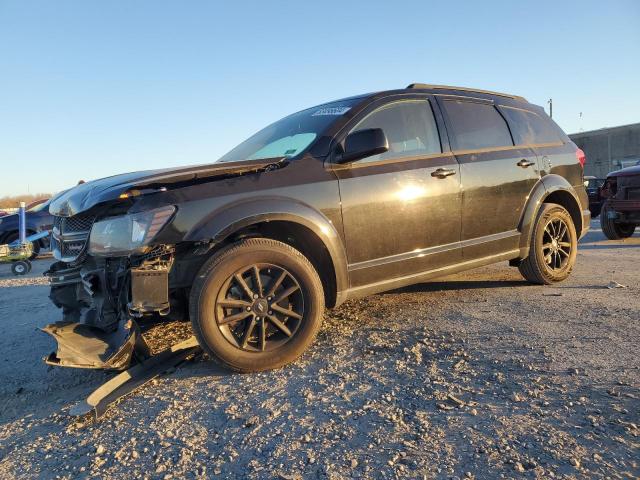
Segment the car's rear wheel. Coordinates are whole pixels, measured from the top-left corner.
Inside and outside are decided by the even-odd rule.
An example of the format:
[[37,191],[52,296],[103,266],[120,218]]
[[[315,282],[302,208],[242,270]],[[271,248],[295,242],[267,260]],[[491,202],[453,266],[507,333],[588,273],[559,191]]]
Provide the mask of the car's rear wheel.
[[632,236],[635,230],[636,226],[635,224],[623,223],[616,223],[613,218],[610,218],[609,211],[612,209],[605,203],[601,213],[601,225],[603,232],[608,239],[613,240],[617,240],[627,238]]
[[268,239],[256,238],[241,241],[217,253],[203,265],[195,279],[190,296],[190,315],[195,335],[204,350],[225,365],[237,371],[248,372],[278,368],[297,359],[313,341],[321,325],[324,308],[324,296],[321,281],[314,267],[303,254],[286,244]]
[[577,253],[577,236],[573,221],[568,211],[561,205],[551,203],[542,205],[533,228],[529,255],[519,264],[519,270],[525,279],[533,283],[542,284],[550,284],[562,281],[569,276],[574,265]]

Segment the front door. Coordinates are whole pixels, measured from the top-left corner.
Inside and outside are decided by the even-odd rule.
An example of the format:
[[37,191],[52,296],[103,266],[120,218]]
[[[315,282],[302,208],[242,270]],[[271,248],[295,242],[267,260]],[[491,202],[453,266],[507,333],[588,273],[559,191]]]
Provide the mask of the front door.
[[460,177],[458,163],[451,153],[443,154],[437,127],[429,99],[392,100],[368,113],[350,132],[370,128],[382,128],[389,142],[390,151],[348,164],[332,166],[338,175],[351,286],[357,287],[435,269],[460,261],[460,220],[461,210]]
[[453,97],[443,97],[440,101],[447,123],[447,129],[454,153],[460,165],[463,189],[462,212],[462,233],[463,255],[466,261],[507,252],[518,249],[520,236],[518,225],[529,194],[540,177],[535,152],[525,146],[515,146],[507,123],[491,101],[464,99]]

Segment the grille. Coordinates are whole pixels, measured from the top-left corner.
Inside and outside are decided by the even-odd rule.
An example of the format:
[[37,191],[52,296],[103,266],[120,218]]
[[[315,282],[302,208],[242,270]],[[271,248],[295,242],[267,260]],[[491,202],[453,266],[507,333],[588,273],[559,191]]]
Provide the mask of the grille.
[[51,238],[51,244],[54,256],[57,259],[69,263],[77,261],[85,253],[87,242],[91,228],[95,219],[94,215],[85,215],[81,214],[70,217],[54,217],[52,237]]
[[84,232],[90,230],[94,220],[94,216],[90,215],[84,215],[80,214],[72,217],[55,217],[54,222],[54,226],[56,226],[60,232],[67,233]]

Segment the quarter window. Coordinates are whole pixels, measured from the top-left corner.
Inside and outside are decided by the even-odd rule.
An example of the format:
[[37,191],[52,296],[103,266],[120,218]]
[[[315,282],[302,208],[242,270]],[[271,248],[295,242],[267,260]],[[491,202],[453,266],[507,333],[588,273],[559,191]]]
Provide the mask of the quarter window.
[[437,128],[430,104],[427,100],[407,100],[387,104],[375,110],[354,127],[353,132],[373,128],[382,128],[389,142],[389,152],[365,158],[360,162],[368,162],[414,156],[441,153],[441,147]]
[[537,144],[559,142],[561,138],[558,132],[555,123],[549,118],[545,118],[533,112],[516,108],[500,106],[500,109],[507,119],[511,128],[516,145],[520,145]]
[[504,119],[492,104],[457,100],[445,100],[443,103],[444,109],[448,117],[453,136],[452,142],[455,150],[472,150],[495,147],[513,146],[513,142],[507,125]]

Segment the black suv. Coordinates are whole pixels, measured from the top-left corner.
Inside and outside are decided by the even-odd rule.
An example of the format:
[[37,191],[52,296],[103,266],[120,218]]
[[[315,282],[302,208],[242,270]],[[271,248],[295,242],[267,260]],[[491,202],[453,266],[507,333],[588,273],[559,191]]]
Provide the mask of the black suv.
[[350,299],[505,260],[535,284],[548,284],[566,279],[575,263],[578,238],[585,234],[591,221],[583,179],[584,155],[540,108],[517,96],[465,88],[412,84],[406,88],[351,97],[299,111],[265,128],[210,165],[124,174],[81,184],[52,200],[50,211],[55,217],[52,241],[56,262],[48,273],[52,281],[51,299],[63,312],[64,320],[45,328],[58,339],[58,349],[46,361],[59,365],[120,369],[148,353],[135,318],[187,311],[201,347],[225,365],[242,372],[276,368],[296,359],[310,345],[321,325],[324,307],[333,307]]

